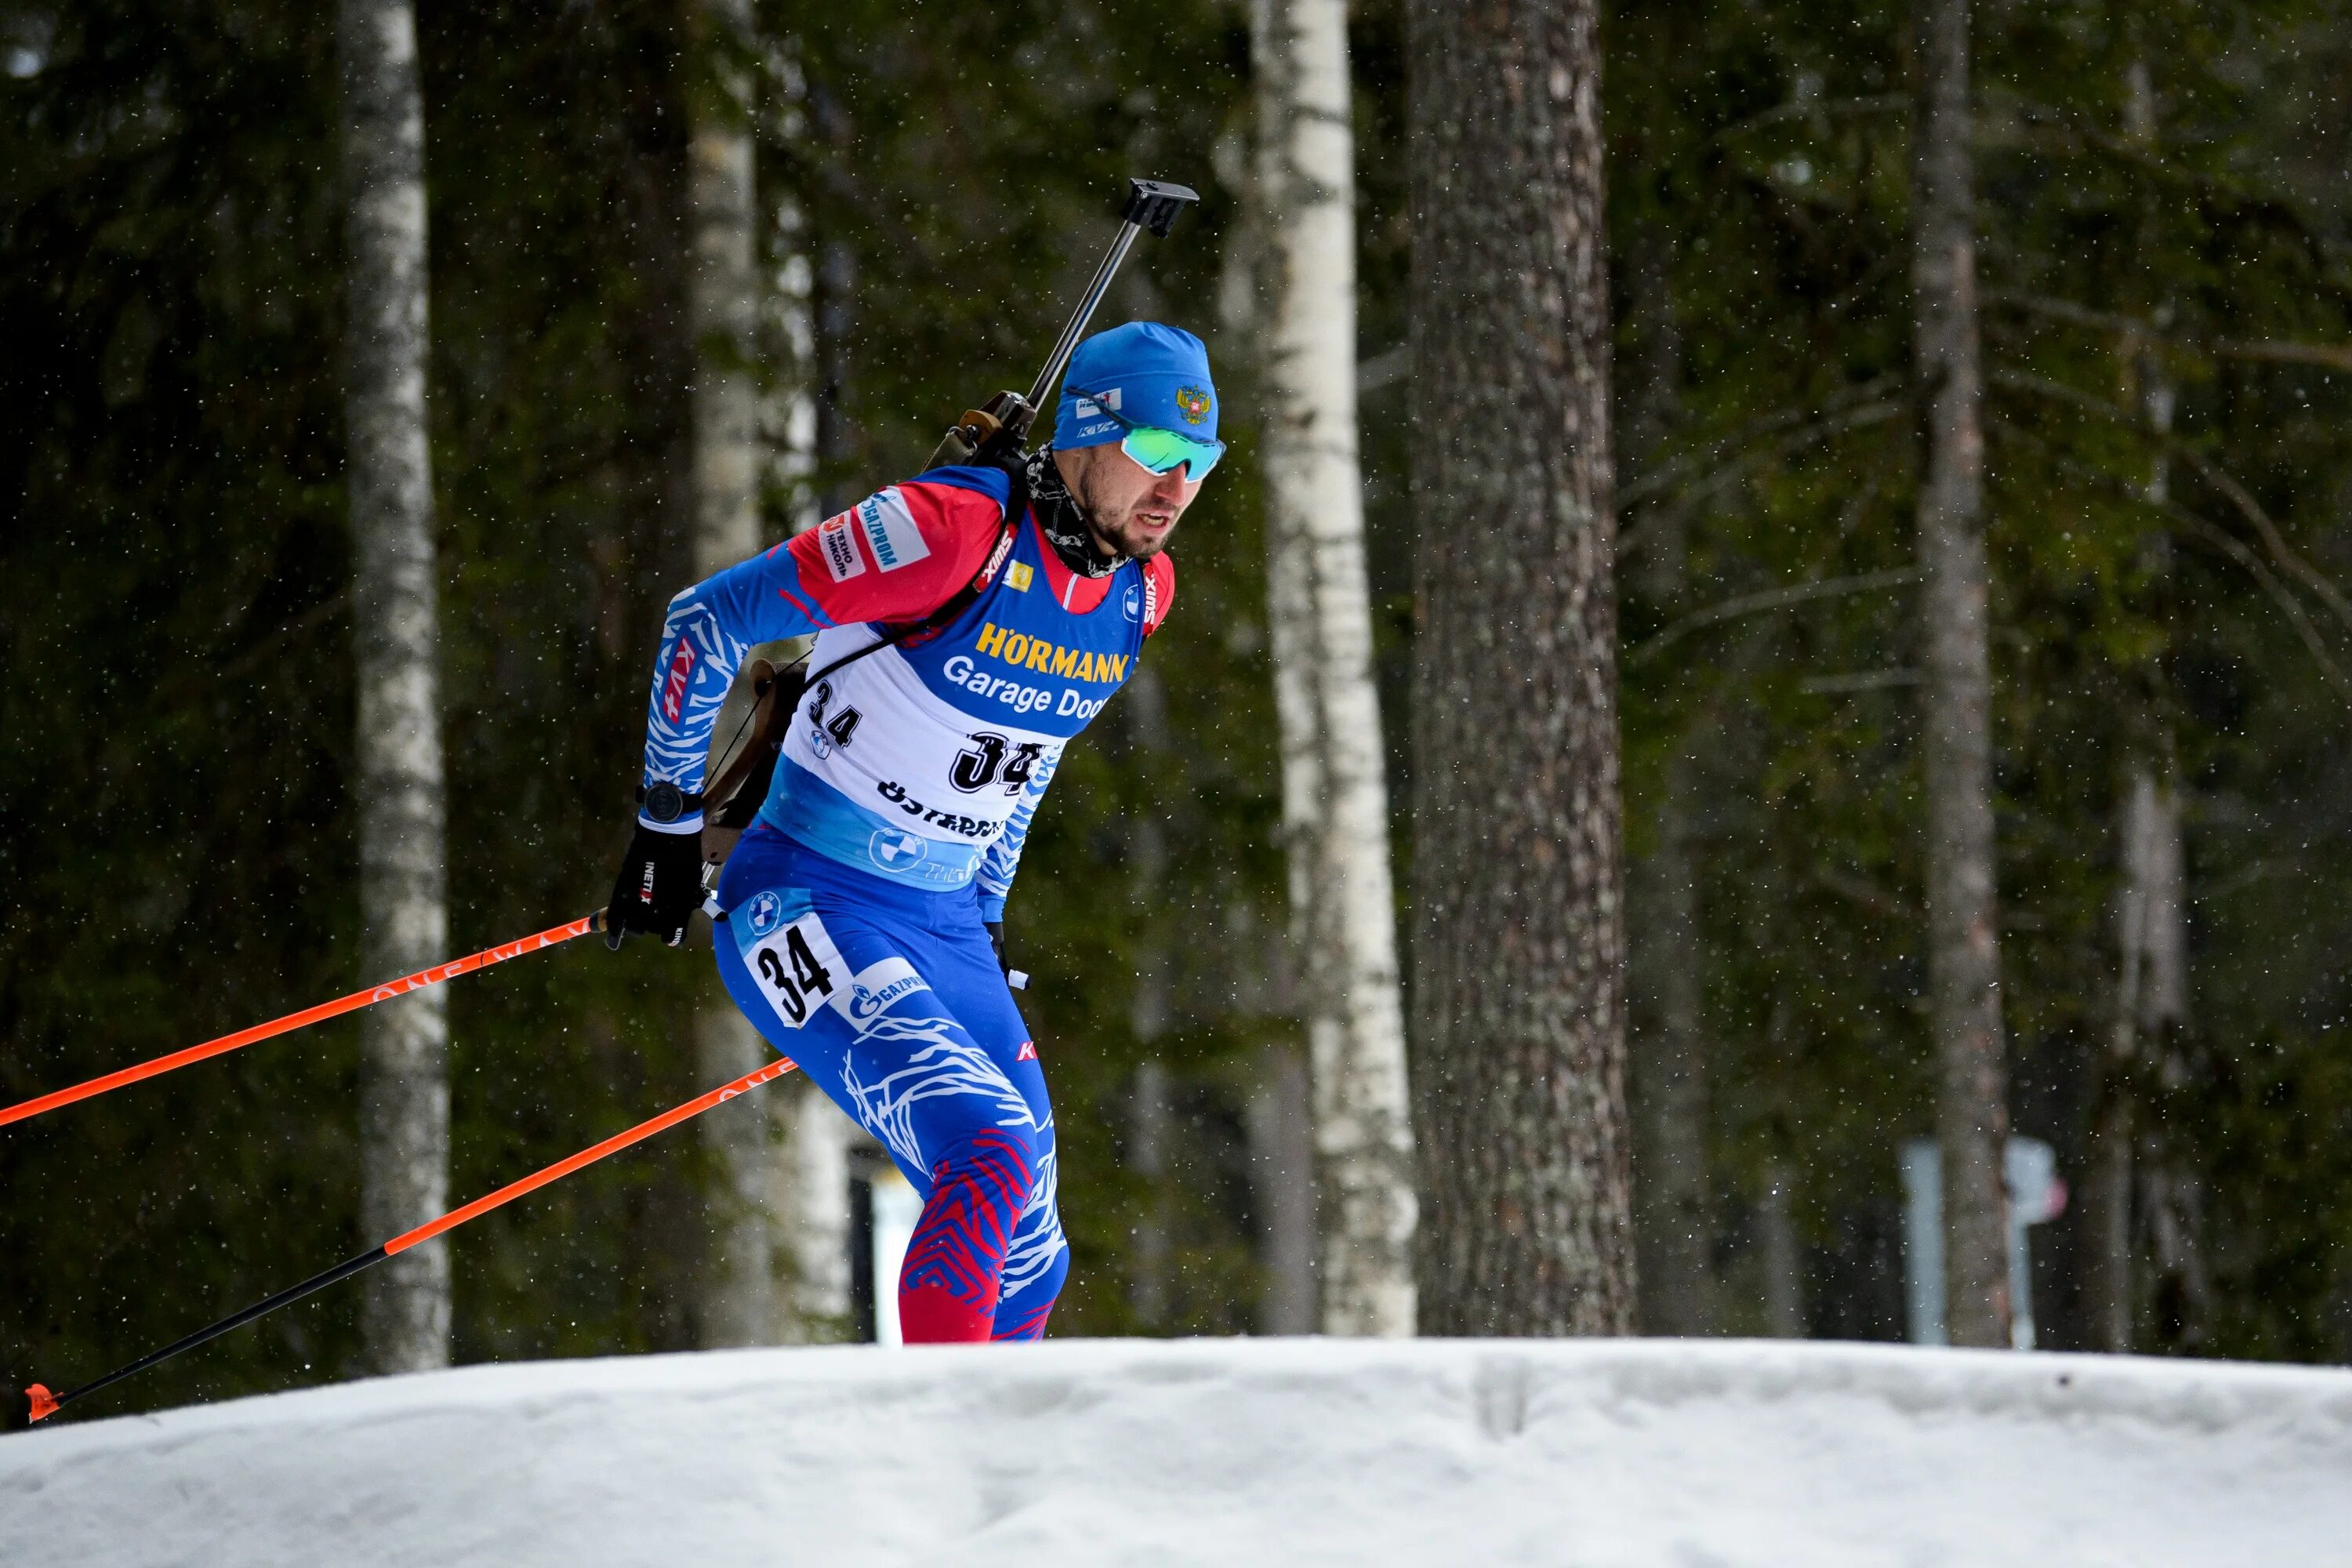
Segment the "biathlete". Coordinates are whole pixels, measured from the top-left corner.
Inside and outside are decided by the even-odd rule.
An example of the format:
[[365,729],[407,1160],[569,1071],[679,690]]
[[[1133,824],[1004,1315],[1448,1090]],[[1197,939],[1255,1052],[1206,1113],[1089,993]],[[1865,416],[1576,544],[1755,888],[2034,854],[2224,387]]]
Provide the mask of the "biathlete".
[[[932,468],[677,595],[670,603],[652,687],[641,810],[609,907],[615,928],[679,943],[701,897],[701,790],[715,717],[751,645],[814,633],[813,681],[793,716],[765,802],[724,865],[714,948],[726,989],[760,1033],[880,1142],[924,1200],[898,1285],[899,1322],[908,1342],[1038,1339],[1069,1268],[1057,1213],[1054,1121],[1045,1074],[1002,967],[1003,910],[1025,837],[1066,746],[1128,679],[1174,598],[1168,540],[1224,449],[1205,349],[1193,335],[1139,321],[1088,338],[1070,360],[1050,446],[1015,466]],[[969,600],[950,619],[825,673],[827,667],[950,606]]]

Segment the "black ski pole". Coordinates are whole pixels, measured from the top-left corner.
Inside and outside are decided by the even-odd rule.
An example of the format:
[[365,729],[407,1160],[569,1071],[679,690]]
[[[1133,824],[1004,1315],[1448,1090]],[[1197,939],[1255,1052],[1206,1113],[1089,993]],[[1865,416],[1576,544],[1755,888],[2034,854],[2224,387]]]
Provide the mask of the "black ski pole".
[[89,1382],[56,1394],[37,1382],[23,1389],[0,1389],[0,1431],[22,1429],[79,1400],[218,1337],[459,1226],[597,1161],[793,1070],[794,1063],[781,1058],[748,1074],[421,1226]]

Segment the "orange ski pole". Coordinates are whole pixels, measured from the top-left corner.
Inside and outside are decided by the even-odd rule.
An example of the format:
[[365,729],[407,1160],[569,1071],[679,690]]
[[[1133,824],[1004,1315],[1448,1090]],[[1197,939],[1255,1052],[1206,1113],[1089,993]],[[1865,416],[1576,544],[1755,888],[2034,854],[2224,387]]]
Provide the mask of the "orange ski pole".
[[604,929],[605,913],[601,910],[589,916],[325,1003],[0,1110],[0,1127],[203,1061],[259,1041],[335,1017]]
[[37,1383],[20,1391],[0,1387],[0,1431],[20,1429],[50,1415],[67,1405],[140,1373],[456,1227],[604,1158],[793,1070],[795,1063],[782,1058],[730,1082],[425,1224],[89,1383],[57,1394]]

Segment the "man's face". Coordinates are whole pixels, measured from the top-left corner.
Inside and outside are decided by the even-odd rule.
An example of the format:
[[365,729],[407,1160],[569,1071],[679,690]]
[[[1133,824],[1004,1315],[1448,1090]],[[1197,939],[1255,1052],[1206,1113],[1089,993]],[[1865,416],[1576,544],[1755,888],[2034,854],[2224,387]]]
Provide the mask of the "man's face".
[[1115,442],[1054,454],[1058,469],[1082,509],[1098,544],[1116,555],[1139,561],[1148,560],[1164,549],[1179,520],[1201,488],[1200,482],[1185,479],[1183,465],[1163,475],[1153,475],[1129,458]]

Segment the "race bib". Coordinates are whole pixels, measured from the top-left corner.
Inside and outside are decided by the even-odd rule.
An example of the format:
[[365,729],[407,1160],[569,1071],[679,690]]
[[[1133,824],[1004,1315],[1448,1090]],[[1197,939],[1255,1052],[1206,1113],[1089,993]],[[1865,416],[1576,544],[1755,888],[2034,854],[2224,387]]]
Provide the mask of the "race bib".
[[889,956],[853,974],[814,910],[787,921],[788,907],[781,895],[770,890],[751,899],[738,914],[752,939],[742,947],[744,962],[781,1020],[794,1030],[804,1026],[816,1007],[829,1005],[860,1030],[903,996],[929,986],[904,957]]
[[814,1005],[845,1006],[850,973],[818,916],[813,910],[788,923],[779,923],[742,950],[746,964],[777,1015],[788,1026],[797,1029],[805,1024]]

